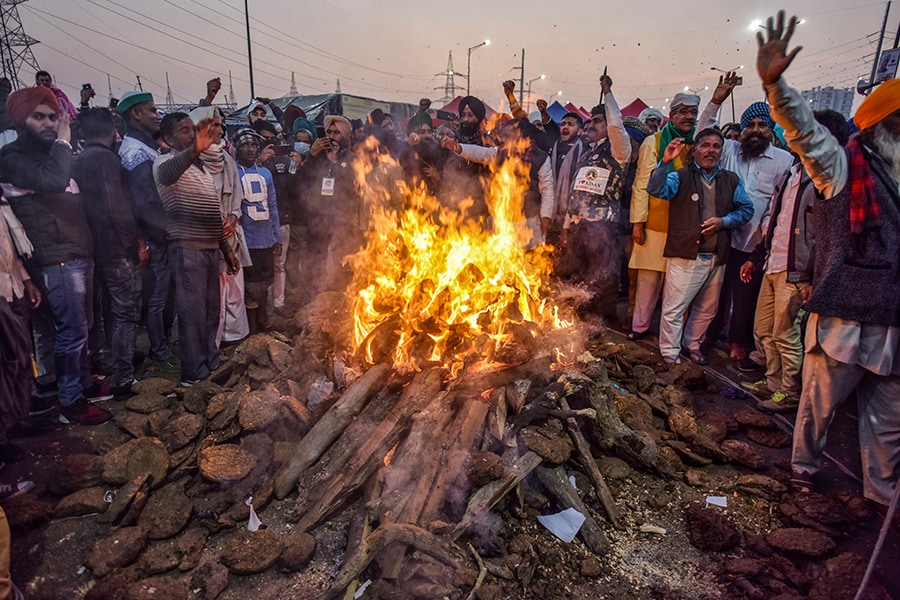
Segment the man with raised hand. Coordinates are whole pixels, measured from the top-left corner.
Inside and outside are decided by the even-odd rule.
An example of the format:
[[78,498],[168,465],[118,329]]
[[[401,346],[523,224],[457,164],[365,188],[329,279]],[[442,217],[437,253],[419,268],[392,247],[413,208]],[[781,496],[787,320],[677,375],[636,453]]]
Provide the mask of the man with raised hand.
[[816,122],[808,103],[781,77],[802,48],[787,49],[798,19],[792,16],[785,28],[785,11],[779,11],[777,19],[768,18],[764,34],[758,33],[757,68],[776,122],[785,128],[785,137],[791,149],[798,154],[823,199],[817,202],[813,214],[815,249],[813,288],[806,306],[810,313],[802,373],[803,385],[794,434],[791,487],[797,492],[813,489],[812,475],[821,469],[827,429],[840,405],[856,390],[859,415],[858,422],[865,496],[883,510],[891,502],[900,472],[900,353],[900,207],[900,80],[894,79],[881,84],[862,103],[853,118],[860,131],[843,149],[824,126]]

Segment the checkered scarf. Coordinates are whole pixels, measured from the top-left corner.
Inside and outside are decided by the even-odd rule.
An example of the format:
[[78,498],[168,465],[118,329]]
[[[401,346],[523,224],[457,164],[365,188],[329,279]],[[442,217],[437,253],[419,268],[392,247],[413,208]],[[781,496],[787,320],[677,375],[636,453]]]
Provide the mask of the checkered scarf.
[[849,213],[851,234],[860,235],[867,229],[881,226],[882,221],[881,216],[881,210],[875,189],[874,177],[867,159],[868,152],[860,142],[858,134],[847,143],[849,154],[850,204]]

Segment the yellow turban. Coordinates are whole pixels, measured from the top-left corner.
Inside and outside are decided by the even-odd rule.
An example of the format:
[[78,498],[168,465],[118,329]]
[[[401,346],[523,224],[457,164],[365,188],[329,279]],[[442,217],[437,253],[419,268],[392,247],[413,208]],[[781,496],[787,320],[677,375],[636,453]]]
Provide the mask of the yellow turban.
[[876,87],[861,104],[854,117],[854,123],[861,129],[867,129],[875,125],[896,111],[900,110],[900,79],[891,79]]

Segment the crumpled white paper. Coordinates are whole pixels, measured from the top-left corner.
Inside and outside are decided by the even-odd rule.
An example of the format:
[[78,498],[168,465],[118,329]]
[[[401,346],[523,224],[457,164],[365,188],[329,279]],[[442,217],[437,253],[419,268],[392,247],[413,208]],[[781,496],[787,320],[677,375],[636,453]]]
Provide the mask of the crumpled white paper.
[[585,521],[585,516],[577,510],[573,508],[568,508],[558,513],[549,515],[538,515],[537,518],[539,522],[558,538],[567,543],[571,543]]
[[250,531],[256,531],[260,528],[261,522],[252,504],[252,496],[249,496],[245,502],[246,505],[249,506],[250,511],[248,523],[247,528]]
[[724,508],[727,508],[727,496],[706,496],[706,502],[708,505],[712,505]]

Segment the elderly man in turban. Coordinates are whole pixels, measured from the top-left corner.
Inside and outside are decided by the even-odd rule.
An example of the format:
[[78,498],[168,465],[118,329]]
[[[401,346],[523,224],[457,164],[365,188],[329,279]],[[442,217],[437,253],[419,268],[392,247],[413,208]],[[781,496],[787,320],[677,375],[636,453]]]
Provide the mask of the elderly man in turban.
[[462,144],[470,144],[484,146],[482,126],[486,115],[486,108],[483,102],[474,96],[466,96],[460,100],[458,107],[460,120],[459,129],[459,142]]
[[357,250],[360,242],[361,202],[356,187],[356,179],[350,147],[352,131],[350,121],[341,116],[329,115],[324,118],[325,135],[312,144],[309,158],[302,164],[302,180],[305,185],[302,195],[306,203],[308,235],[306,260],[300,261],[304,270],[309,269],[306,279],[311,297],[324,290],[341,290],[349,281],[349,274],[340,268],[343,257]]
[[[732,233],[732,248],[726,268],[717,313],[706,334],[707,343],[714,341],[727,324],[731,358],[742,371],[759,371],[765,367],[765,360],[754,361],[747,355],[754,346],[753,325],[763,272],[756,272],[746,283],[740,279],[740,269],[762,237],[761,224],[778,186],[787,176],[793,162],[790,153],[775,147],[772,142],[775,124],[770,115],[769,106],[766,102],[754,102],[743,112],[741,119],[741,134],[738,141],[725,139],[721,167],[737,173],[753,203],[754,212],[751,220]],[[698,130],[712,125],[712,121],[698,120]],[[717,97],[713,100],[717,112],[724,100]],[[734,90],[732,85],[725,98]]]
[[61,414],[68,420],[88,425],[98,424],[112,418],[109,412],[91,404],[88,399],[112,398],[92,382],[87,347],[88,332],[93,320],[93,247],[80,193],[72,178],[73,159],[68,115],[61,112],[54,93],[46,87],[37,86],[20,90],[10,95],[7,101],[8,112],[19,134],[17,140],[0,149],[0,167],[4,193],[34,248],[33,255],[26,265],[40,289],[52,314],[53,327],[40,336],[36,353],[39,357],[49,355],[47,340],[55,337],[53,352]]
[[775,21],[767,20],[765,38],[760,33],[757,67],[776,121],[784,127],[786,141],[799,156],[824,200],[817,201],[813,217],[816,246],[813,288],[806,307],[810,310],[802,375],[803,385],[794,434],[791,483],[796,492],[813,488],[812,475],[821,469],[827,429],[840,405],[856,390],[859,416],[858,422],[865,495],[884,511],[894,494],[900,472],[900,331],[900,159],[900,79],[883,83],[863,101],[854,118],[861,131],[843,149],[823,125],[817,123],[807,102],[781,77],[801,48],[786,51],[797,21],[793,16],[785,29],[783,10]]
[[661,129],[664,118],[661,111],[652,107],[648,107],[641,112],[638,116],[638,119],[649,129],[651,133],[655,133]]

